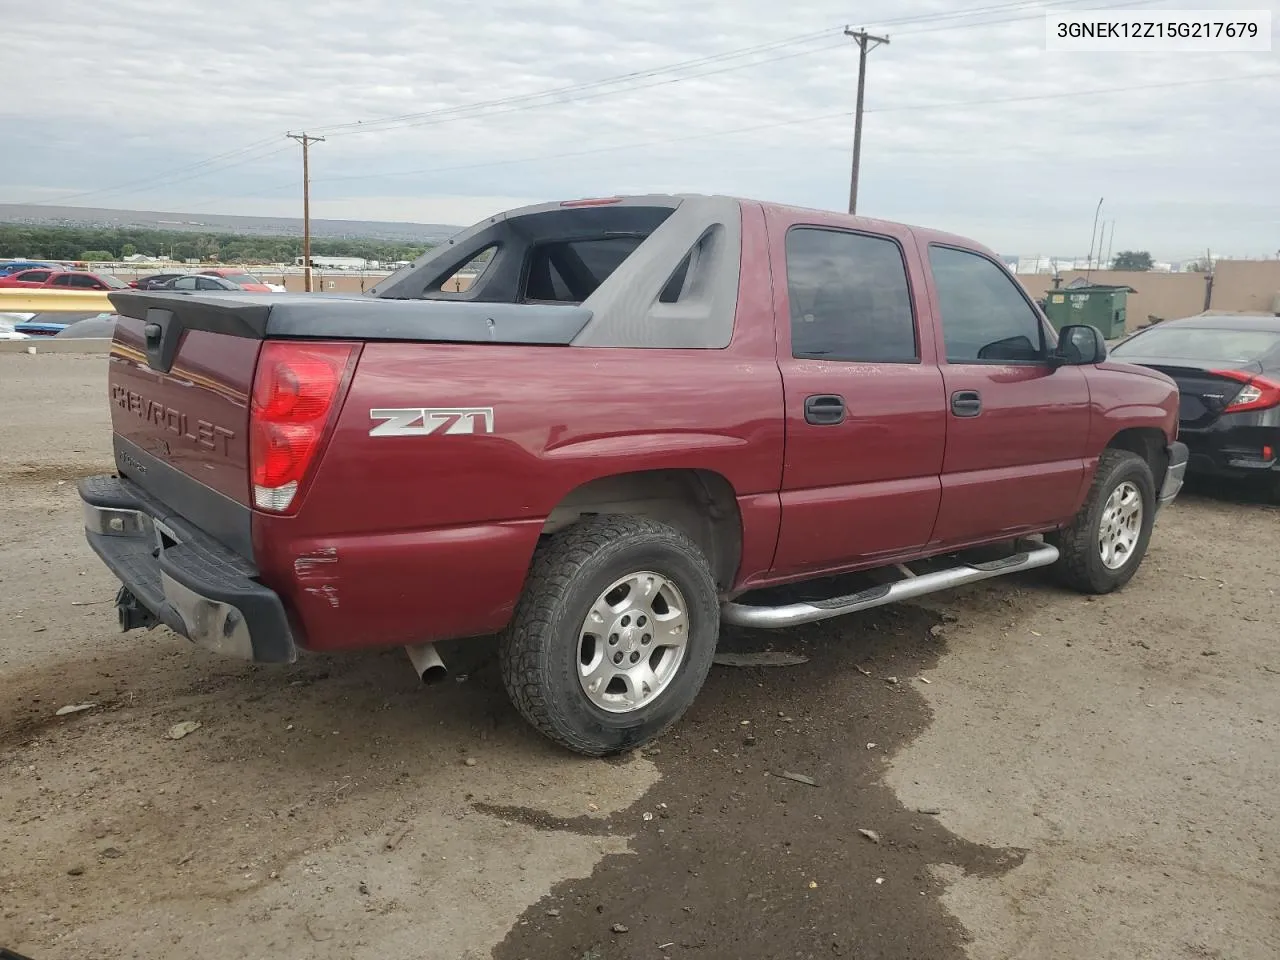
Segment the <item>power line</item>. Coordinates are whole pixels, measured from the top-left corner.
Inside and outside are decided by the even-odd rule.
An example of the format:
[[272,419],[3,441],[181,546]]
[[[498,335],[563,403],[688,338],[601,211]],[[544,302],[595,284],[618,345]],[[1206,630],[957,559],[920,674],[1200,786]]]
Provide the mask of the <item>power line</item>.
[[[839,28],[834,27],[645,70],[529,94],[364,122],[356,121],[313,128],[338,136],[478,118],[632,92],[819,53],[844,47],[844,41],[732,65],[687,76],[662,79],[659,83],[625,86],[611,90],[597,89],[634,80],[651,78],[700,66],[731,61],[756,54],[821,40]],[[143,179],[33,202],[56,204],[83,198],[135,193],[150,187],[177,184],[283,153],[282,149],[255,156],[249,155],[276,141],[271,137]],[[1043,11],[1053,6],[1072,5],[1086,0],[1014,0],[1010,2],[956,11],[928,13],[876,21],[877,26],[938,22],[1032,9]],[[1039,13],[1007,20],[988,20],[970,24],[958,23],[903,31],[911,33],[972,28],[1035,18]],[[1098,9],[1109,9],[1144,5],[1158,0],[1130,0]],[[548,98],[577,92],[585,95],[558,99]],[[513,109],[492,110],[499,106],[508,106]]]
[[[157,185],[163,185],[170,177],[190,171],[198,171],[211,165],[221,164],[243,154],[255,152],[268,145],[276,143],[276,137],[271,137],[177,168],[168,174],[163,173],[137,180],[130,181],[111,187],[78,192],[40,201],[31,202],[55,205],[71,200],[122,192],[130,192],[128,188],[136,186],[142,188]],[[232,167],[256,158],[250,157],[243,161],[237,161],[226,165]]]
[[[729,60],[833,36],[839,28],[830,28],[772,42],[613,77],[531,93],[385,118],[315,127],[332,136],[347,136],[480,118],[640,91],[843,48],[844,41],[691,74],[687,76],[665,77],[670,73]],[[1083,0],[1016,0],[1011,2],[957,11],[925,14],[875,21],[877,27],[951,20],[1022,10],[1046,11],[1051,7],[1079,3]],[[984,21],[973,24],[948,24],[940,29],[958,29],[986,26],[1030,18],[1016,17],[1009,20]],[[1100,8],[1107,9],[1145,5],[1157,0],[1130,0]],[[662,76],[656,83],[634,84],[617,89],[599,88]]]
[[[852,115],[850,111],[842,111],[796,118],[724,130],[720,130],[667,138],[529,157],[479,162],[440,167],[343,175],[318,178],[316,182],[333,182],[406,177],[571,158],[728,136],[792,126],[801,126],[834,119],[849,119]],[[1236,82],[1280,76],[1280,72],[1263,73],[1192,79],[1057,93],[952,101],[934,103],[893,105],[865,110],[868,114],[922,111],[1063,99],[1224,82]]]

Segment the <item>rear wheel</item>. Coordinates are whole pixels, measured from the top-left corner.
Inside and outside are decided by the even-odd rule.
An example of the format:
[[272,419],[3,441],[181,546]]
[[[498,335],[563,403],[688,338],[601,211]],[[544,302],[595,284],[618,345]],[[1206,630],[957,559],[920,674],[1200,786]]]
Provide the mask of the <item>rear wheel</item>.
[[520,713],[543,734],[575,752],[604,756],[645,743],[675,722],[693,701],[710,667],[719,631],[718,594],[708,564],[698,546],[675,529],[645,517],[609,516],[587,519],[549,538],[537,551],[517,611],[499,646],[505,688]]
[[1081,510],[1071,524],[1052,538],[1061,552],[1054,569],[1059,579],[1067,585],[1082,592],[1100,594],[1113,591],[1128,582],[1139,567],[1146,552],[1154,519],[1156,503],[1154,481],[1150,467],[1139,455],[1127,451],[1107,449],[1100,458],[1089,493]]

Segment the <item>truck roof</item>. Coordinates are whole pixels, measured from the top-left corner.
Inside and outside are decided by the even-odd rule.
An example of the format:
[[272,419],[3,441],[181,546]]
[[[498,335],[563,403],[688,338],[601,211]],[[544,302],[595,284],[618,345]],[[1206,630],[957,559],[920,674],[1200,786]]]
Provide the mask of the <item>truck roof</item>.
[[673,206],[690,199],[727,201],[757,204],[766,211],[785,215],[798,216],[815,223],[883,233],[886,228],[908,229],[923,241],[957,246],[980,251],[998,259],[994,251],[968,237],[939,230],[901,222],[850,214],[843,212],[720,194],[681,193],[677,194],[642,194],[546,202],[512,209],[496,215],[483,222],[491,222],[564,208],[614,205]]

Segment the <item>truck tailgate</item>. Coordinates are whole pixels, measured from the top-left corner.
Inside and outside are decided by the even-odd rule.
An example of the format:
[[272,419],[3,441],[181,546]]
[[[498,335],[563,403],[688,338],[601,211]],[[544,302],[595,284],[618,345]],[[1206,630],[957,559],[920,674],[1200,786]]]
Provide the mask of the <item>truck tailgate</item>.
[[249,396],[261,340],[207,329],[186,329],[154,311],[135,309],[125,301],[115,331],[107,374],[117,471],[174,511],[246,557],[252,557],[249,500]]

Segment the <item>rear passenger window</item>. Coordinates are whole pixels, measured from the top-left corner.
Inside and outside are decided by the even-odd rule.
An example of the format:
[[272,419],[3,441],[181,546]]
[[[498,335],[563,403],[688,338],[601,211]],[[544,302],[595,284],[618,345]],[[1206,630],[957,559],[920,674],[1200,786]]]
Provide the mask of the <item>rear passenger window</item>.
[[1037,362],[1044,359],[1043,331],[1039,317],[1013,279],[995,263],[975,253],[939,246],[929,246],[929,258],[937,292],[948,363],[981,363]]
[[892,239],[818,228],[793,228],[787,235],[786,246],[793,354],[795,358],[871,362],[914,362],[918,360],[912,305],[904,260],[899,246]]

